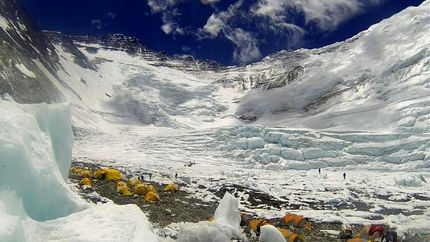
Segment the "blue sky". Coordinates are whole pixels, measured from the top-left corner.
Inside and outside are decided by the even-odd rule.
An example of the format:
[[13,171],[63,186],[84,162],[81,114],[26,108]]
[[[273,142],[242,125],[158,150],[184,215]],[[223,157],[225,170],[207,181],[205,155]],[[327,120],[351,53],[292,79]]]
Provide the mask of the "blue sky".
[[284,49],[311,48],[319,47],[351,37],[359,32],[409,6],[417,6],[422,0],[120,0],[22,0],[24,5],[42,29],[55,30],[70,34],[84,34],[103,35],[111,33],[121,33],[139,38],[146,47],[158,51],[163,51],[169,54],[190,54],[197,58],[214,60],[226,65],[251,63],[271,54]]

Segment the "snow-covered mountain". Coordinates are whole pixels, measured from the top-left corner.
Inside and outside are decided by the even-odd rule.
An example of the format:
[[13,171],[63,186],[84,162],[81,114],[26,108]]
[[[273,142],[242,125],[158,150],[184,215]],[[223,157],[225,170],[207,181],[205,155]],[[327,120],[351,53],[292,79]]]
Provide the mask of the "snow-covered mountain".
[[[55,52],[54,47],[46,38],[46,37],[38,28],[31,18],[22,7],[19,1],[11,0],[0,0],[0,95],[7,93],[13,97],[16,101],[25,103],[42,102],[49,102],[60,101],[60,94],[51,80],[56,77],[56,70],[61,67],[57,66],[58,56]],[[56,81],[61,81],[57,78]]]
[[310,50],[304,49],[293,52],[280,52],[246,68],[251,77],[256,73],[262,73],[271,79],[268,87],[280,87],[269,90],[257,89],[250,92],[242,99],[237,115],[243,118],[253,120],[261,116],[260,124],[272,124],[323,129],[327,128],[348,130],[377,130],[413,132],[429,132],[430,76],[430,26],[429,3],[425,2],[419,8],[410,8],[376,25],[348,40],[322,48]]
[[75,105],[74,118],[76,126],[91,126],[96,129],[99,123],[127,123],[173,127],[204,127],[255,122],[253,124],[287,127],[347,130],[363,130],[409,132],[429,131],[429,61],[430,51],[428,1],[416,8],[412,7],[378,24],[348,40],[318,49],[302,49],[292,52],[281,52],[265,58],[261,62],[242,67],[223,67],[213,62],[196,60],[188,56],[169,56],[149,50],[136,39],[117,34],[100,38],[88,36],[68,36],[53,32],[40,32],[25,12],[16,1],[2,0],[1,31],[3,64],[1,68],[1,94],[9,93],[18,102],[58,101],[70,101]]

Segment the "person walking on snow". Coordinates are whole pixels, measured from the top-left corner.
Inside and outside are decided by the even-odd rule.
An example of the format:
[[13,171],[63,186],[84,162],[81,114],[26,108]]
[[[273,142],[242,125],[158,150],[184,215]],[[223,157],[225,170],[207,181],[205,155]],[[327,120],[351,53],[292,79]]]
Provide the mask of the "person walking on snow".
[[321,168],[318,169],[319,174],[321,174]]
[[346,179],[346,172],[343,173],[343,178]]

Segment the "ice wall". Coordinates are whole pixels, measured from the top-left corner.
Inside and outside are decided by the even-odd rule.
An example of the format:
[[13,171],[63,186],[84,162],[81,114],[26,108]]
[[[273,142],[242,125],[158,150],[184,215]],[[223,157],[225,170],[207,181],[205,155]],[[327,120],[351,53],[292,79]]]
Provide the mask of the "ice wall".
[[7,101],[0,100],[0,241],[94,241],[142,241],[155,242],[159,240],[152,231],[152,227],[145,216],[137,206],[133,205],[119,206],[112,203],[101,205],[91,205],[84,202],[78,195],[71,191],[67,183],[68,170],[71,160],[73,136],[71,131],[70,106],[66,104],[46,105],[48,104],[22,105]]
[[22,201],[23,208],[30,218],[41,221],[64,216],[78,210],[80,203],[77,197],[70,191],[66,181],[71,159],[72,142],[73,138],[71,131],[70,116],[70,106],[62,104],[49,105],[45,104],[29,105],[19,105],[12,102],[0,101],[0,191],[12,190],[18,199]]

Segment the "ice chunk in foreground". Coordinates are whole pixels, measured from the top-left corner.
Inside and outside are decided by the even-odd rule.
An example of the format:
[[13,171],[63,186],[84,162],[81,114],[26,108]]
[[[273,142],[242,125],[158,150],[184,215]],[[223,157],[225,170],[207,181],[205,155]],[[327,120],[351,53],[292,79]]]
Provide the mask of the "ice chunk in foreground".
[[218,223],[228,227],[233,231],[234,231],[239,234],[240,228],[240,223],[241,219],[239,209],[239,201],[229,193],[227,191],[217,208],[214,215],[214,220]]
[[136,205],[119,206],[111,203],[103,205],[89,205],[71,190],[66,182],[71,159],[73,137],[71,132],[70,113],[70,106],[65,104],[47,105],[48,104],[24,105],[0,100],[0,241],[4,242],[13,241],[119,241],[140,241],[155,242],[159,239],[153,234],[151,226],[146,217]]
[[136,241],[155,242],[159,241],[152,231],[152,227],[146,217],[138,207],[132,204],[119,206],[113,203],[108,203],[100,205],[95,205],[90,208],[66,217],[41,223],[36,223],[33,221],[26,221],[23,223],[29,238],[33,241],[84,241],[88,242],[109,241]]
[[261,227],[261,232],[259,240],[261,242],[286,242],[285,238],[284,237],[280,231],[275,227],[272,225],[266,225]]
[[83,202],[69,188],[66,182],[71,159],[72,145],[72,136],[70,120],[70,106],[64,104],[48,105],[44,104],[30,105],[19,105],[12,102],[0,101],[0,187],[0,191],[9,190],[14,192],[22,202],[25,210],[30,218],[41,221],[65,216],[82,208]]
[[240,232],[240,223],[241,219],[239,209],[238,210],[239,204],[238,200],[228,193],[225,194],[215,212],[214,221],[211,222],[205,221],[193,224],[193,223],[181,223],[178,239],[178,242],[229,242],[234,235],[239,236]]
[[180,225],[180,229],[178,238],[177,242],[229,242],[230,240],[227,234],[220,231],[219,224],[212,222],[205,221],[197,223],[185,223]]

